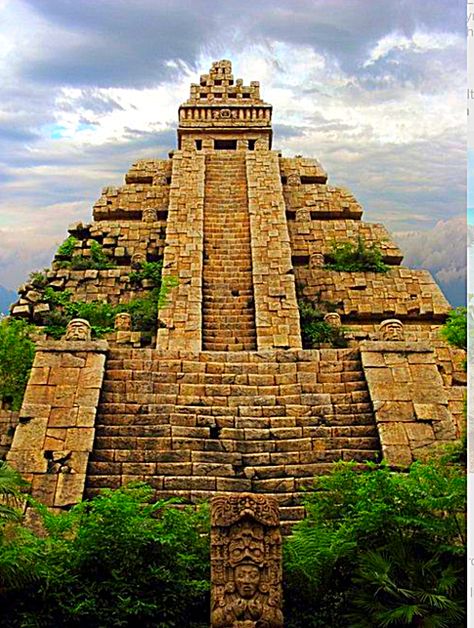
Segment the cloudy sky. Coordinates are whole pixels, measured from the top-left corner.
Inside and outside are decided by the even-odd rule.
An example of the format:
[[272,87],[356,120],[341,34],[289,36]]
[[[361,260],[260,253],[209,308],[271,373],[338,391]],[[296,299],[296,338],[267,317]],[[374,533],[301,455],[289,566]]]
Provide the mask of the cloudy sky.
[[92,204],[104,185],[119,185],[130,164],[138,158],[164,157],[175,144],[178,105],[187,98],[189,87],[218,58],[232,59],[235,77],[260,81],[263,98],[274,105],[274,146],[290,157],[295,154],[317,157],[328,170],[331,184],[349,186],[365,208],[365,220],[384,222],[407,253],[406,262],[430,268],[452,301],[463,299],[465,275],[465,95],[466,18],[464,0],[214,0],[0,0],[0,285],[14,289],[31,270],[47,265],[71,222],[90,218]]

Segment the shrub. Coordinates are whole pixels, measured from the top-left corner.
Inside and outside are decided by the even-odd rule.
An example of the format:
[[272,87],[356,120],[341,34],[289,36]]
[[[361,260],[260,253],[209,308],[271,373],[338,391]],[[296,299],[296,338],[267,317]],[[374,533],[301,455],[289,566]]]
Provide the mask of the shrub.
[[9,318],[0,320],[0,401],[9,403],[14,411],[19,410],[23,399],[24,393],[33,361],[35,350],[35,345],[31,338],[32,327],[22,320]]
[[452,345],[465,350],[467,349],[467,307],[458,307],[450,312],[447,319],[440,332],[443,337]]
[[309,493],[305,501],[308,517],[297,526],[285,546],[285,593],[287,626],[291,628],[329,626],[349,626],[353,628],[367,628],[375,626],[429,626],[446,627],[463,625],[464,609],[465,518],[466,498],[464,470],[440,462],[428,464],[414,463],[408,473],[394,473],[384,466],[368,465],[368,471],[356,473],[352,464],[340,463],[333,474],[316,480],[314,493]]
[[50,307],[50,311],[43,316],[43,321],[47,334],[58,340],[64,334],[68,323],[74,318],[83,318],[89,321],[91,325],[92,336],[99,338],[108,333],[114,331],[114,318],[118,311],[124,311],[118,306],[113,306],[106,302],[100,301],[94,301],[88,302],[71,300],[72,294],[70,290],[60,291],[56,291],[50,287],[47,287],[44,292],[45,301]]
[[63,257],[71,257],[73,254],[76,247],[79,243],[79,240],[73,236],[69,236],[57,249],[56,255]]
[[41,626],[54,628],[136,626],[165,628],[208,626],[209,608],[209,546],[207,508],[177,510],[170,502],[147,503],[154,492],[145,486],[134,486],[113,491],[107,490],[89,502],[84,502],[59,515],[48,513],[46,508],[39,508],[47,536],[42,538],[19,526],[0,545],[0,604],[3,627]]
[[60,246],[57,251],[56,255],[60,257],[66,257],[70,259],[58,261],[59,268],[69,268],[73,270],[85,270],[89,269],[102,270],[109,269],[117,266],[106,254],[103,250],[102,246],[99,242],[92,240],[90,246],[90,255],[85,257],[82,253],[74,254],[79,240],[73,236],[69,236]]
[[134,299],[127,303],[114,305],[101,301],[71,301],[72,294],[70,290],[56,291],[48,286],[44,291],[44,301],[50,305],[50,311],[42,316],[42,320],[46,331],[51,337],[58,339],[62,337],[70,320],[74,318],[83,318],[89,321],[93,337],[99,338],[110,332],[114,331],[114,317],[120,312],[130,312],[132,319],[132,330],[145,332],[145,336],[151,337],[156,331],[158,323],[158,309],[166,304],[170,289],[177,285],[177,280],[174,276],[161,279],[161,262],[147,263],[139,280],[150,279],[156,286],[144,296]]
[[347,347],[347,342],[344,336],[344,329],[333,327],[323,320],[325,313],[317,308],[308,301],[298,301],[300,317],[300,321],[303,344],[304,348],[312,348],[323,343],[329,343],[334,347]]
[[383,255],[378,245],[374,242],[368,247],[363,238],[359,236],[356,244],[349,242],[337,243],[339,242],[333,242],[330,254],[331,261],[324,266],[328,269],[333,270],[350,272],[369,271],[383,273],[387,272],[390,267],[383,262]]
[[132,285],[141,285],[143,280],[147,280],[151,282],[154,287],[158,287],[161,285],[162,277],[162,260],[154,262],[144,262],[137,271],[132,271],[129,276],[130,281]]
[[21,477],[18,472],[11,467],[4,461],[0,460],[0,539],[2,534],[4,524],[12,520],[21,520],[22,514],[20,507],[23,501],[23,495],[20,489],[26,488],[27,484]]
[[29,274],[29,281],[34,288],[41,290],[45,288],[48,284],[48,280],[47,275],[48,269],[44,269],[43,271],[35,271]]

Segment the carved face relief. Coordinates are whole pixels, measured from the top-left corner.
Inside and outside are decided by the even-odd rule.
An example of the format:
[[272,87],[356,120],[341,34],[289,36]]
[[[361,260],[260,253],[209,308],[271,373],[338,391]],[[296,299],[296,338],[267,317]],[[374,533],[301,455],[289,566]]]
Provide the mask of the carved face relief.
[[227,496],[217,496],[212,499],[211,516],[211,628],[255,628],[259,626],[267,628],[283,628],[281,581],[281,537],[277,502],[270,498],[255,494],[241,493]]
[[90,323],[86,320],[77,318],[70,321],[67,326],[65,336],[65,340],[70,341],[91,341],[91,330]]
[[324,255],[321,253],[312,253],[310,256],[309,264],[309,268],[312,270],[319,269],[323,267],[324,265]]
[[131,265],[134,269],[138,268],[142,265],[147,262],[146,254],[142,252],[138,252],[134,254],[133,254],[131,258]]
[[300,176],[296,174],[290,174],[287,178],[287,185],[292,186],[296,186],[300,185]]
[[132,323],[131,315],[127,312],[123,312],[116,315],[114,321],[114,326],[117,331],[130,331]]
[[265,552],[263,534],[261,528],[246,526],[244,523],[240,528],[232,537],[229,544],[229,562],[235,565],[244,561],[251,561],[258,564],[262,563]]
[[379,336],[382,340],[387,341],[402,341],[405,339],[404,332],[404,327],[402,323],[397,319],[387,319],[380,324],[379,329]]
[[250,599],[254,597],[258,590],[261,575],[260,570],[256,565],[248,564],[241,564],[236,567],[234,571],[234,580],[237,591],[240,596],[245,599]]
[[142,212],[142,221],[147,222],[155,222],[157,219],[157,210],[154,208],[144,208]]
[[330,312],[324,316],[324,321],[333,327],[338,328],[342,327],[341,326],[341,318],[339,314],[335,312]]

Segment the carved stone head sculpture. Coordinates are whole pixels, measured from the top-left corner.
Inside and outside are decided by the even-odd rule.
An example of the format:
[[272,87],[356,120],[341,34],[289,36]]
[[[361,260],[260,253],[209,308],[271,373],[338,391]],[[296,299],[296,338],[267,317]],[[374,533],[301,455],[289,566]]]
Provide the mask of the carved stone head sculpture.
[[299,174],[293,173],[289,175],[288,174],[287,180],[286,182],[288,186],[299,186],[301,182]]
[[387,319],[382,321],[378,329],[378,335],[380,340],[389,341],[403,341],[405,338],[404,331],[404,327],[400,320],[396,319]]
[[120,331],[131,331],[132,321],[131,315],[127,312],[123,312],[119,313],[115,316],[114,323],[115,330]]
[[83,319],[77,318],[72,320],[67,324],[66,332],[64,338],[67,341],[91,341],[91,327],[89,321]]
[[335,328],[340,328],[341,326],[341,319],[340,315],[336,312],[330,312],[325,315],[323,321]]
[[131,266],[133,269],[137,269],[141,267],[147,260],[146,253],[144,252],[137,252],[132,255],[131,260]]
[[154,208],[144,208],[142,212],[142,221],[147,222],[155,222],[157,219],[157,210]]
[[281,538],[277,503],[273,499],[260,495],[243,493],[227,496],[215,497],[212,501],[211,556],[211,588],[212,593],[211,624],[212,628],[249,627],[283,628],[281,585],[282,581],[281,562]]
[[312,270],[321,269],[324,265],[324,257],[323,253],[315,252],[310,255],[309,262],[309,266],[310,270]]

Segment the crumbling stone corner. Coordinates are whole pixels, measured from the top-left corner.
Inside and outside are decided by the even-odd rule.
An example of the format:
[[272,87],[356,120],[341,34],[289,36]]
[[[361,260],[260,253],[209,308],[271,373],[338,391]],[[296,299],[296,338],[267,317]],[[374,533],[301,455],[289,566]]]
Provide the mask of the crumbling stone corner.
[[47,341],[38,346],[20,414],[19,421],[7,459],[31,484],[31,495],[52,508],[64,508],[80,502],[84,492],[88,459],[94,443],[96,414],[104,376],[107,347],[106,341],[61,341]]
[[361,343],[361,360],[375,414],[376,423],[381,443],[383,458],[390,465],[397,468],[404,468],[423,456],[431,446],[454,440],[456,436],[456,423],[448,407],[448,400],[441,376],[438,370],[434,351],[428,344],[421,342],[407,342],[399,341],[366,341]]

